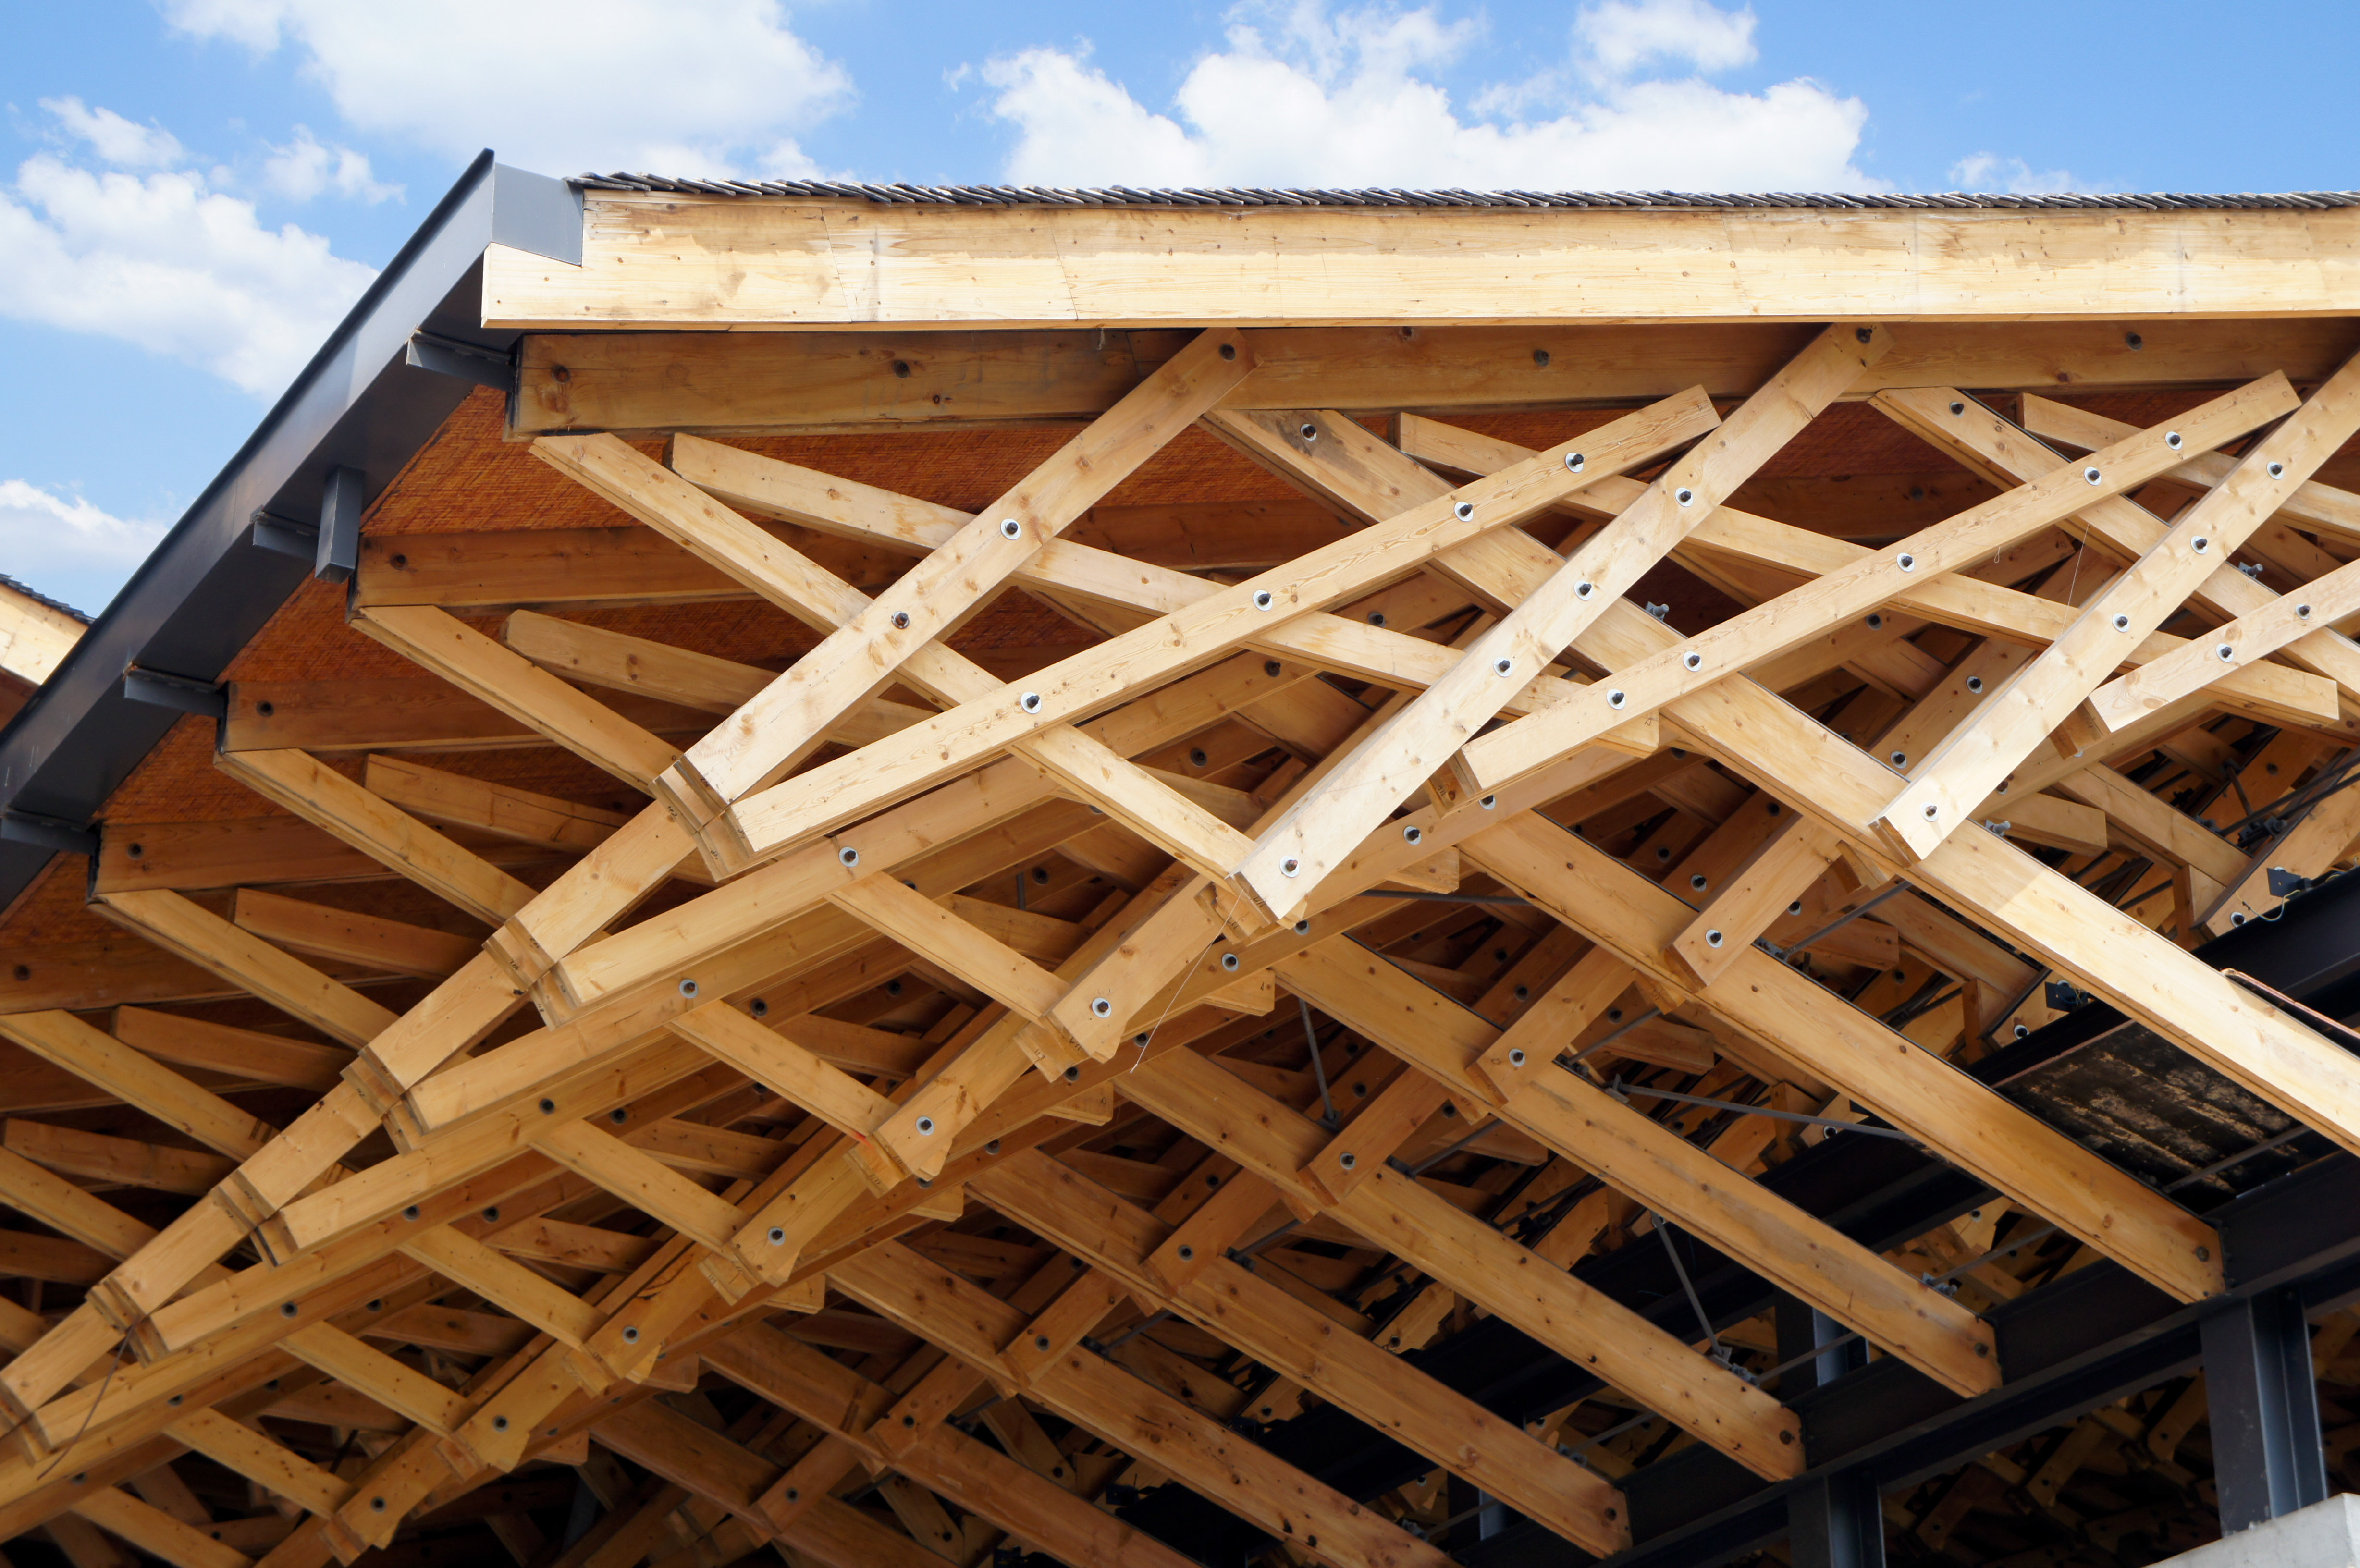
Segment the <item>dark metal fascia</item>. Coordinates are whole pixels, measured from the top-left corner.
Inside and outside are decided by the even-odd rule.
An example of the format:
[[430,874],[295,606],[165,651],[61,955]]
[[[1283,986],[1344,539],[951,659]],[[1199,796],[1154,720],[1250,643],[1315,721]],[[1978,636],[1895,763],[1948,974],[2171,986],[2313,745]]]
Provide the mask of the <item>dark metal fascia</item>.
[[[494,242],[579,266],[582,255],[581,195],[560,180],[499,166],[487,149],[471,163],[240,447],[21,712],[0,733],[0,811],[83,826],[180,716],[123,697],[123,672],[140,667],[212,681],[310,574],[306,562],[253,544],[255,517],[318,518],[329,474],[338,466],[358,470],[373,500],[467,395],[470,383],[407,364],[410,340],[420,331],[505,354],[521,334],[481,328],[481,258]],[[35,844],[0,840],[0,908],[16,898],[46,866],[52,850]]]

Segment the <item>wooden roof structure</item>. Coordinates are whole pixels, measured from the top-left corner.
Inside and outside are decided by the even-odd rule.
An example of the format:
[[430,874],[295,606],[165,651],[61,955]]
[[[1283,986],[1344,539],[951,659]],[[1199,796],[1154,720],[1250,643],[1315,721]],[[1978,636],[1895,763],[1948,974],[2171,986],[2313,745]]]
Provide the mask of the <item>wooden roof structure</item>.
[[540,181],[481,162],[213,491],[0,739],[1,926],[0,1534],[20,1563],[293,1568],[356,1562],[710,1568],[763,1551],[797,1565],[1310,1563],[1853,1562],[1828,1536],[1894,1523],[1901,1551],[2041,1568],[2145,1561],[2251,1515],[2222,1324],[2264,1337],[2356,1440],[2360,1127],[2348,867],[2360,845],[2360,211],[2344,196],[1999,201],[893,191]]

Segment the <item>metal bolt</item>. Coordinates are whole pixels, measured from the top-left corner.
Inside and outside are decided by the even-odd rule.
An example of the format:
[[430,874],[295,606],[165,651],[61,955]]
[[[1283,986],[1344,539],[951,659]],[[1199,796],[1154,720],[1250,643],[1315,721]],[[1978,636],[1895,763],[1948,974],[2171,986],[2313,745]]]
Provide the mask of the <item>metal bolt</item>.
[[1705,938],[1707,946],[1717,949],[1723,944],[1723,932],[1716,929],[1708,931]]
[[1093,1017],[1103,1019],[1110,1016],[1112,1009],[1111,1000],[1103,996],[1093,998],[1090,1007],[1090,1011]]
[[1682,487],[1675,491],[1675,498],[1677,504],[1684,507],[1691,506],[1696,498],[1691,488]]
[[775,1247],[783,1245],[787,1235],[782,1227],[773,1225],[767,1233],[766,1239],[769,1245]]
[[1885,623],[1883,615],[1879,613],[1873,613],[1867,617],[1865,623],[1869,628],[1873,630],[1881,629]]
[[1623,691],[1617,689],[1610,691],[1607,699],[1610,708],[1619,710],[1626,704],[1626,695]]
[[1040,693],[1029,691],[1022,694],[1020,701],[1020,706],[1023,712],[1029,714],[1037,713],[1040,710],[1042,703]]
[[1692,671],[1699,669],[1702,662],[1701,653],[1691,651],[1683,655],[1682,664],[1686,669]]
[[625,1343],[634,1345],[638,1343],[639,1338],[639,1330],[635,1326],[626,1326],[622,1332],[622,1337]]
[[421,1208],[413,1203],[403,1210],[403,1218],[407,1221],[416,1222],[421,1216]]
[[1367,618],[1370,625],[1382,628],[1387,624],[1387,618],[1382,611],[1371,613]]
[[1177,1249],[1177,1255],[1180,1260],[1185,1262],[1193,1260],[1195,1254],[1195,1250],[1192,1245],[1183,1243]]
[[1077,1083],[1080,1073],[1078,1064],[1065,1068],[1063,1074],[1064,1081],[1069,1083]]
[[693,978],[684,978],[679,982],[679,994],[685,998],[694,998],[698,993],[698,983]]
[[1003,520],[1000,526],[1000,531],[1003,538],[1011,540],[1019,539],[1022,531],[1022,525],[1017,519],[1009,518]]
[[1036,1335],[1034,1341],[1036,1349],[1044,1352],[1050,1348],[1051,1341],[1048,1335]]
[[1357,1157],[1353,1152],[1346,1151],[1339,1155],[1339,1164],[1345,1170],[1349,1171],[1355,1169],[1357,1164]]
[[2165,442],[2168,448],[2176,451],[2183,445],[2183,439],[2180,432],[2174,430],[2168,432],[2165,438]]
[[1575,591],[1578,599],[1586,600],[1593,595],[1595,589],[1594,583],[1588,581],[1583,581],[1579,583]]
[[2200,555],[2208,552],[2211,542],[2210,538],[2203,536],[2199,536],[2191,540],[2191,550]]
[[1508,1058],[1511,1066],[1520,1068],[1525,1064],[1527,1055],[1524,1048],[1511,1048]]
[[282,1317],[292,1319],[299,1314],[299,1309],[296,1304],[290,1301],[282,1304],[280,1311]]
[[1586,462],[1584,454],[1577,452],[1567,454],[1564,461],[1567,471],[1579,474],[1583,471]]
[[1965,410],[1965,404],[1961,401],[1952,401],[1949,406],[1949,412],[1954,417],[1962,415]]
[[1235,953],[1222,954],[1220,964],[1225,971],[1234,973],[1240,967],[1240,961]]
[[1789,917],[1799,916],[1802,912],[1802,904],[1800,900],[1794,900],[1788,905],[1786,912]]
[[2267,475],[2274,480],[2283,477],[2285,471],[2284,463],[2273,462],[2267,465]]
[[1481,810],[1491,811],[1496,809],[1497,803],[1497,794],[1488,794],[1480,800],[1479,804]]
[[1281,864],[1282,874],[1290,878],[1298,877],[1301,866],[1299,859],[1293,857],[1286,857]]
[[2298,604],[2293,610],[2298,619],[2307,620],[2311,615],[2311,606],[2307,604]]
[[1471,502],[1461,500],[1453,506],[1453,514],[1459,521],[1470,520],[1474,509]]
[[1972,693],[1980,693],[1983,689],[1984,683],[1981,676],[1970,676],[1966,682],[1966,689]]
[[1508,677],[1513,672],[1513,658],[1502,657],[1496,660],[1493,667],[1497,675],[1503,678]]
[[1422,842],[1423,833],[1421,828],[1415,824],[1404,825],[1404,837],[1408,844],[1415,845]]
[[989,1155],[996,1156],[1000,1152],[1001,1144],[1000,1139],[996,1138],[989,1141],[985,1147],[985,1152]]
[[1305,421],[1298,427],[1298,433],[1301,439],[1306,442],[1316,441],[1318,431],[1317,425],[1309,421]]
[[1905,552],[1898,556],[1896,562],[1898,569],[1905,572],[1914,572],[1917,562],[1914,554]]
[[1546,368],[1550,363],[1550,353],[1545,349],[1535,349],[1532,354],[1533,362],[1536,367]]
[[910,617],[906,612],[897,612],[891,617],[891,624],[895,629],[906,629],[910,623]]
[[1907,752],[1896,749],[1889,754],[1892,765],[1896,768],[1907,768]]
[[2127,632],[2130,626],[2130,617],[2125,614],[2118,614],[2112,618],[2112,626],[2118,632]]
[[2089,485],[2095,486],[2101,484],[2103,475],[2100,469],[2093,465],[2085,468],[2082,473],[2082,476]]
[[1301,920],[1295,922],[1294,929],[1296,935],[1309,934],[1310,923],[1307,920]]
[[509,1427],[509,1419],[504,1415],[494,1417],[493,1427],[496,1432],[506,1432]]
[[1255,610],[1267,612],[1273,607],[1273,598],[1271,593],[1265,590],[1256,592],[1252,596],[1251,602]]
[[2217,659],[2223,662],[2230,662],[2234,658],[2234,648],[2231,644],[2225,642],[2216,645],[2214,652]]
[[1939,814],[1939,808],[1937,804],[1929,802],[1922,808],[1922,815],[1925,820],[1930,822],[1936,820]]
[[553,1099],[545,1097],[539,1101],[539,1109],[542,1115],[552,1114],[557,1106]]
[[934,1120],[930,1116],[920,1116],[914,1123],[915,1129],[921,1137],[931,1137],[935,1129]]
[[1707,877],[1700,873],[1692,875],[1690,884],[1694,890],[1702,891],[1710,885]]
[[847,845],[839,848],[837,857],[841,865],[847,868],[857,867],[860,862],[860,852],[855,847]]
[[371,1510],[377,1512],[384,1512],[387,1508],[387,1500],[382,1497],[373,1497],[370,1501]]
[[1268,677],[1274,678],[1281,674],[1282,669],[1280,662],[1274,659],[1265,661],[1263,668],[1264,674]]
[[1234,361],[1237,354],[1236,344],[1225,343],[1219,346],[1219,357],[1226,361]]

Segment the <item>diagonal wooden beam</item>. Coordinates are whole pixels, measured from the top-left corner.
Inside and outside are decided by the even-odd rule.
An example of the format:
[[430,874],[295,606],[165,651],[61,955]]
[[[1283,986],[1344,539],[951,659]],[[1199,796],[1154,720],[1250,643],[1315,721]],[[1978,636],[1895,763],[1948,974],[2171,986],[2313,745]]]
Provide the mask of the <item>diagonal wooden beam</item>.
[[[1574,1075],[1530,1059],[1516,1090],[1493,1105],[1502,1118],[1676,1222],[1962,1395],[1972,1397],[1997,1386],[2000,1372],[1990,1329],[1959,1303],[1920,1283],[1874,1253],[1727,1168],[1659,1124]],[[1355,943],[1330,942],[1278,966],[1283,983],[1457,1094],[1480,1093],[1485,1084],[1468,1071],[1502,1035],[1480,1018]]]
[[[2221,1290],[2221,1247],[2212,1228],[1878,1022],[1837,1002],[1819,985],[1759,950],[1747,949],[1699,998],[1709,1007],[1765,1040],[1830,1083],[1837,1083],[1952,1162],[2182,1300],[2201,1300]],[[1659,982],[1682,988],[1661,955],[1664,944],[1693,918],[1685,904],[1564,830],[1530,815],[1469,836],[1461,852]],[[2038,864],[2001,845],[2001,852],[2028,866]],[[1999,846],[1991,834],[1973,839]]]
[[[1153,1455],[1153,1463],[1199,1494],[1274,1536],[1301,1541],[1309,1553],[1328,1563],[1440,1567],[1443,1554],[1264,1451],[1251,1446],[1198,1410],[1086,1349],[1074,1348],[1027,1381],[1027,1391],[1049,1408],[1125,1453]],[[1000,1348],[1027,1326],[1024,1315],[956,1274],[928,1263],[898,1244],[887,1243],[830,1270],[831,1282],[877,1312],[976,1367],[1000,1365]]]
[[645,794],[652,794],[656,779],[678,754],[670,744],[442,610],[430,606],[355,607],[351,626]]
[[102,894],[92,908],[178,956],[223,975],[265,1001],[349,1046],[365,1047],[395,1022],[396,1015],[376,1002],[235,925],[179,893],[158,890]]
[[498,925],[530,902],[534,889],[368,789],[301,751],[215,752],[215,766],[263,795],[488,924]]
[[[1582,1549],[1605,1556],[1629,1542],[1627,1512],[1617,1489],[1375,1345],[1342,1329],[1319,1311],[1208,1247],[1176,1286],[1164,1286],[1149,1261],[1179,1233],[1037,1150],[1006,1162],[970,1185],[979,1200],[1118,1278],[1145,1306],[1174,1311],[1537,1520]],[[1271,1194],[1259,1183],[1240,1177],[1230,1185],[1266,1208]]]
[[[627,503],[632,513],[743,578],[776,604],[833,636],[872,615],[874,601],[622,443],[609,437],[542,443],[544,457],[592,490]],[[1243,840],[1231,829],[1089,735],[1061,727],[1028,739],[1020,753],[1131,828],[1180,857],[1218,873],[1242,851]],[[983,699],[1000,691],[1000,682],[972,661],[933,640],[912,644],[895,672],[946,705]],[[710,826],[711,812],[683,811],[708,863],[719,870],[740,870],[748,863],[727,831]],[[766,700],[758,691],[747,711]],[[1177,578],[1196,592],[1194,579]]]
[[2230,671],[2282,653],[2301,659],[2301,649],[2349,643],[2331,624],[2360,611],[2360,563],[2322,575],[2291,593],[2227,623],[2163,657],[2107,682],[2092,694],[2087,704],[2090,715],[2108,732],[2120,732],[2138,719],[2178,704],[2191,715],[2202,710],[2187,705]]
[[[957,628],[1028,559],[1250,374],[1253,359],[1240,333],[1217,329],[1200,334],[1190,344],[859,613],[829,628],[823,641],[744,711],[741,723],[717,730],[691,750],[667,779],[666,794],[683,820],[698,829],[779,769],[807,754],[834,722],[880,690],[910,656]],[[542,438],[534,450],[562,463],[564,438]],[[639,515],[627,494],[608,496]],[[595,474],[575,473],[585,483],[599,489]],[[674,540],[695,549],[694,536]]]
[[[1965,569],[2069,517],[2096,499],[2119,495],[2170,469],[2185,446],[2230,440],[2291,410],[2296,403],[2283,377],[2273,375],[2095,454],[2085,463],[2040,474],[1995,498],[1727,619],[1671,648],[1617,669],[1612,681],[1573,693],[1574,700],[1470,742],[1453,764],[1470,792],[1490,791],[1587,743],[1617,724],[1715,685],[1885,605],[1909,585]],[[1948,401],[1959,420],[1986,418],[1961,396]]]
[[[1830,327],[1765,385],[1523,598],[1505,617],[1473,639],[1457,664],[1368,740],[1259,838],[1239,871],[1269,909],[1285,910],[1504,707],[1507,696],[1556,658],[1671,548],[1884,354],[1891,338],[1873,327]],[[1300,454],[1297,466],[1317,466],[1325,453]]]
[[[1278,621],[1351,601],[1409,574],[1440,553],[1535,515],[1599,477],[1635,465],[1694,438],[1716,421],[1701,397],[1672,398],[1589,432],[1579,441],[1421,506],[1054,664],[993,697],[973,702],[738,801],[728,815],[748,855],[768,859],[959,772],[1054,725],[1066,724],[1207,665]],[[1566,457],[1584,453],[1581,471],[1568,470]],[[1037,705],[1022,702],[1026,691],[1040,697]]]
[[[2344,366],[2287,419],[2253,446],[2230,475],[2199,500],[2149,551],[2092,602],[2062,637],[2000,687],[1946,740],[1874,823],[1889,848],[1907,859],[1922,858],[1952,833],[2036,746],[2060,726],[2121,662],[2121,650],[2158,627],[2300,484],[2360,427],[2360,359]],[[2084,475],[2113,462],[2117,447],[2092,456]]]
[[[1794,1418],[1770,1399],[1618,1302],[1552,1267],[1537,1264],[1527,1249],[1465,1215],[1429,1188],[1391,1171],[1380,1171],[1326,1213],[1470,1298],[1756,1473],[1775,1477],[1795,1473],[1802,1460]],[[1319,1196],[1296,1175],[1328,1140],[1325,1128],[1194,1052],[1178,1051],[1146,1061],[1118,1082],[1122,1095],[1242,1164],[1281,1192],[1317,1206]]]

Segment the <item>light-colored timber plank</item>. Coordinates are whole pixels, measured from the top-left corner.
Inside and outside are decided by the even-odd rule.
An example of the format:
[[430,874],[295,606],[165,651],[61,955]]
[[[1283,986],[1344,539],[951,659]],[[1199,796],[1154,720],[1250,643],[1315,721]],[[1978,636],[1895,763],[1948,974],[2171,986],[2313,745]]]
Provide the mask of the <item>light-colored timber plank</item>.
[[[1625,417],[1514,468],[1403,513],[1394,518],[1065,659],[1026,680],[1040,704],[989,699],[967,704],[740,801],[727,815],[750,854],[768,857],[955,774],[1005,747],[1210,663],[1273,621],[1349,601],[1413,572],[1431,558],[1535,515],[1600,475],[1611,474],[1692,438],[1717,420],[1700,397],[1682,397]],[[1577,450],[1587,454],[1582,473],[1568,471],[1564,456]]]
[[[734,433],[997,424],[1095,418],[1186,340],[1184,331],[1067,331],[709,332],[532,332],[524,341],[510,438],[574,431]],[[1496,328],[1442,321],[1406,336],[1395,327],[1269,327],[1255,333],[1256,375],[1226,400],[1231,409],[1320,408],[1358,414],[1598,405],[1658,397],[1692,384],[1732,400],[1752,393],[1807,341],[1815,326],[1765,323],[1598,325],[1551,315],[1546,320]],[[1894,351],[1849,394],[1933,385],[2026,391],[2233,384],[2278,367],[2300,383],[2322,379],[2360,344],[2348,321],[2159,320],[2147,315],[2135,335],[2098,321],[1896,324]],[[422,564],[414,535],[383,542]],[[1110,547],[1143,556],[1142,540],[1120,535]]]
[[468,937],[249,888],[241,888],[234,898],[232,920],[239,928],[299,953],[439,980],[456,971],[475,956],[481,943]]
[[652,793],[655,779],[677,755],[672,747],[645,729],[442,610],[426,606],[380,606],[355,608],[350,624],[459,688],[645,793]]
[[299,1019],[347,1044],[364,1046],[396,1021],[388,1009],[175,892],[158,890],[104,894],[91,907],[176,955],[217,973]]
[[[1403,709],[1261,836],[1240,871],[1269,908],[1284,909],[1297,895],[1291,884],[1317,881],[1501,711],[1508,691],[1555,658],[1736,487],[1775,453],[1881,354],[1890,340],[1871,327],[1830,328],[1590,538],[1498,622],[1470,642],[1453,669]],[[1264,462],[1281,461],[1295,449],[1273,443],[1263,447]],[[1315,449],[1297,459],[1301,466],[1320,466],[1327,456]]]
[[503,839],[552,849],[587,853],[629,820],[625,813],[473,779],[399,757],[373,755],[366,759],[364,782],[371,791],[424,820],[469,828]]
[[[1966,722],[1952,732],[1877,822],[1878,831],[1889,846],[1908,858],[1921,858],[1952,832],[2038,743],[2058,728],[2119,665],[2121,647],[2153,631],[2189,597],[2283,500],[2360,427],[2360,359],[2349,364],[2245,453],[2234,472],[2176,522],[2169,534],[2088,604],[2067,632],[1992,693]],[[2094,454],[2081,472],[2086,475],[2114,461],[2119,445]],[[2200,451],[2217,443],[2190,437]]]
[[[1959,571],[2062,520],[2096,499],[2120,494],[2172,467],[2181,448],[2167,442],[2176,433],[2183,445],[2223,441],[2293,409],[2293,394],[2282,377],[2272,376],[2094,454],[2087,464],[2045,472],[1996,498],[1720,623],[1679,646],[1616,670],[1613,680],[1574,692],[1573,701],[1470,742],[1453,765],[1471,792],[1489,792],[1545,765],[1638,713],[1653,711],[1786,651],[1847,621],[1875,612],[1911,583]],[[1948,404],[1959,420],[1983,417],[1973,404],[1953,395]]]
[[1563,320],[1572,299],[1585,321],[1842,320],[1874,299],[1888,320],[2147,320],[2154,317],[2335,315],[2349,304],[2358,220],[2348,211],[1874,211],[1744,207],[1688,211],[1218,207],[1200,209],[1002,208],[599,191],[585,193],[583,266],[569,265],[496,244],[486,252],[486,326],[519,329],[770,325],[907,328],[1330,323],[1387,326]]

